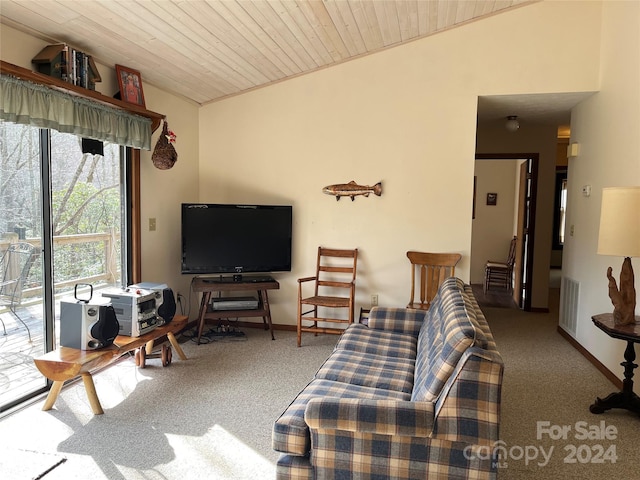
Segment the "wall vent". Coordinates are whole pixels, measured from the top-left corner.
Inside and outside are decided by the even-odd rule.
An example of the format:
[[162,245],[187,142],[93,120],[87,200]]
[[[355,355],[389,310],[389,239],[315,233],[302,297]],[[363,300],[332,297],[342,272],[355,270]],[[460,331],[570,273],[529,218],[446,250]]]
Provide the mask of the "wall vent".
[[561,282],[559,313],[559,323],[562,328],[573,336],[576,337],[576,333],[579,298],[579,282],[567,277],[563,276]]

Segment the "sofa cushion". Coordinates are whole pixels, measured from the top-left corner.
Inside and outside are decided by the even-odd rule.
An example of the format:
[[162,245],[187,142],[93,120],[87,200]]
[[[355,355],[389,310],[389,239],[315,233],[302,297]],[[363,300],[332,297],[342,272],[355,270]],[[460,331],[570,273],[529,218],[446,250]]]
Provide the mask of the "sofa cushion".
[[416,355],[417,338],[412,335],[404,333],[390,332],[370,329],[364,325],[360,324],[351,324],[341,336],[335,348],[337,350],[346,350],[390,357],[415,359]]
[[389,357],[346,350],[336,350],[325,362],[314,377],[375,388],[380,388],[408,393],[412,393],[415,360],[395,357]]
[[412,401],[435,401],[457,364],[465,350],[473,345],[487,345],[487,340],[483,332],[478,325],[475,309],[470,301],[466,299],[465,284],[460,280],[453,277],[444,281],[430,308],[428,316],[420,332],[418,341],[414,385],[412,396]]
[[407,333],[417,337],[426,316],[427,312],[423,310],[411,309],[396,307],[384,307],[376,306],[371,309],[369,315],[367,324],[369,328],[400,333]]
[[272,445],[274,450],[294,455],[306,455],[310,449],[310,435],[308,427],[304,419],[304,411],[310,398],[323,397],[357,398],[370,399],[388,399],[409,400],[411,394],[394,391],[349,384],[322,379],[313,379],[299,394],[275,422],[272,434]]

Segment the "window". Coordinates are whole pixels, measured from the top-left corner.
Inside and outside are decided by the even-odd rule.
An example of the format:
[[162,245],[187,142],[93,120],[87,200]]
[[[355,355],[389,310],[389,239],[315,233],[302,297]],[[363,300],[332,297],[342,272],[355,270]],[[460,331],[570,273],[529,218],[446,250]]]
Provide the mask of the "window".
[[564,244],[565,238],[566,209],[567,205],[567,169],[556,171],[555,200],[554,216],[553,239],[553,250],[561,250]]
[[0,352],[15,359],[0,378],[0,413],[29,396],[46,389],[45,379],[33,366],[33,358],[58,346],[59,301],[63,298],[73,296],[75,285],[90,284],[97,292],[101,286],[129,284],[136,280],[132,272],[131,192],[138,190],[131,183],[134,150],[105,141],[102,154],[83,153],[81,138],[75,135],[0,120],[0,256],[12,243],[26,243],[34,247],[33,261],[21,283],[21,298],[17,304],[0,308],[0,317],[8,334],[0,337]]

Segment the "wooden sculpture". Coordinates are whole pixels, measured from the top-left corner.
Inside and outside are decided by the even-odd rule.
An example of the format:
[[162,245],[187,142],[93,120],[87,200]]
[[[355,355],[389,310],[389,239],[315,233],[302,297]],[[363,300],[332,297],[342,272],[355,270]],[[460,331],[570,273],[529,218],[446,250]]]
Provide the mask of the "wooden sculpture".
[[372,193],[377,196],[381,196],[382,192],[382,183],[379,182],[373,186],[361,185],[357,184],[353,180],[345,184],[339,184],[329,185],[323,188],[323,193],[336,196],[336,200],[340,200],[341,196],[348,196],[353,201],[357,195],[361,195],[368,197],[370,193]]
[[619,289],[614,277],[612,275],[612,269],[610,266],[607,271],[607,277],[609,280],[609,295],[614,306],[614,310],[613,314],[616,325],[627,325],[635,323],[636,292],[634,286],[634,275],[630,257],[626,257],[623,263],[620,275],[620,284]]

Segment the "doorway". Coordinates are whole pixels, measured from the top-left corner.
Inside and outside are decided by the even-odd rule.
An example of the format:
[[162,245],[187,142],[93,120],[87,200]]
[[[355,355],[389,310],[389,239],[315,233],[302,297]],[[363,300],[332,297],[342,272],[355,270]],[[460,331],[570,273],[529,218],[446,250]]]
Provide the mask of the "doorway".
[[[505,246],[509,243],[513,235],[517,237],[513,284],[513,298],[517,306],[526,311],[531,311],[531,300],[532,296],[536,206],[539,156],[537,153],[515,153],[513,154],[476,154],[476,160],[494,160],[502,162],[508,159],[513,167],[515,180],[513,185],[507,185],[506,191],[510,191],[506,198],[503,196],[502,202],[510,206],[512,214],[510,218],[503,218],[503,225],[507,226],[507,232],[503,235]],[[493,205],[493,200],[497,204],[500,198],[499,192],[488,192],[480,191],[479,196],[487,195],[487,205]],[[474,263],[483,263],[489,260],[500,260],[499,256],[495,258],[478,258]],[[474,218],[474,230],[477,230],[477,222],[483,222],[482,216]],[[503,253],[505,259],[508,250]],[[484,201],[480,197],[477,202]],[[489,194],[492,200],[489,204]],[[473,246],[478,241],[472,241]]]

